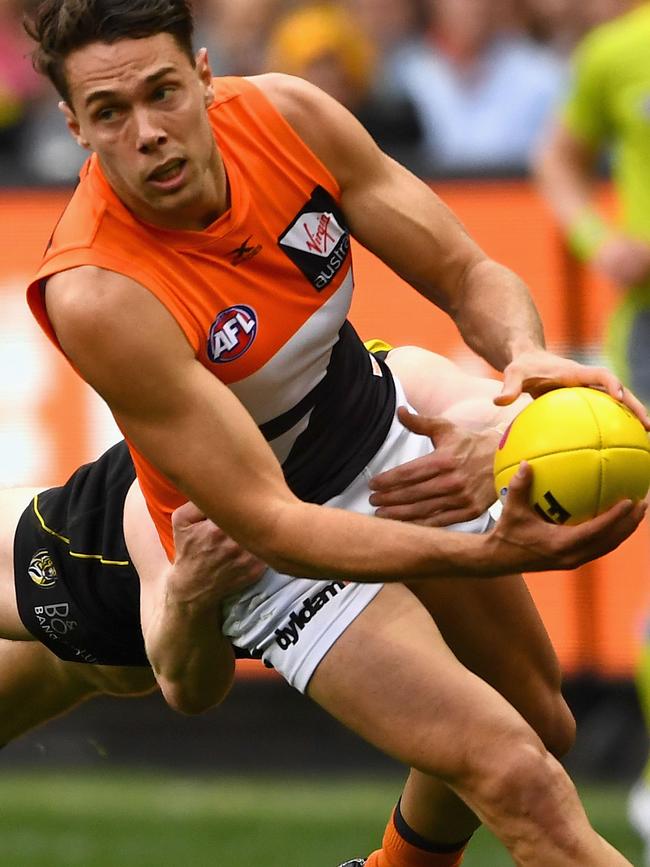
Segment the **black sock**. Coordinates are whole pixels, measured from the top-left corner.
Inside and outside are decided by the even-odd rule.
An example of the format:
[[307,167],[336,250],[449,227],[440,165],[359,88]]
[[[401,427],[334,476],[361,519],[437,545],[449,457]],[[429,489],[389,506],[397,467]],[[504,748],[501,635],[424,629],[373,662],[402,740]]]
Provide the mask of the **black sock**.
[[406,822],[401,812],[401,797],[396,806],[393,819],[395,827],[400,836],[409,844],[422,850],[428,852],[435,854],[450,854],[461,851],[467,844],[471,838],[471,836],[464,840],[454,844],[435,843],[424,838],[412,829]]

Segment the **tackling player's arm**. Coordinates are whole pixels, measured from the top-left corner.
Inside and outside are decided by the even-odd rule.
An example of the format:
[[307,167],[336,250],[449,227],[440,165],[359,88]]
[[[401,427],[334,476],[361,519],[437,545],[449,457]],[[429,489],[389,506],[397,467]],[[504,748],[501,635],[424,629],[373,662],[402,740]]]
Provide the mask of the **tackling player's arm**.
[[508,504],[498,530],[481,537],[385,521],[301,502],[288,490],[280,465],[248,413],[226,386],[201,365],[176,322],[151,293],[127,277],[92,266],[58,273],[48,281],[46,299],[48,314],[63,349],[82,376],[104,397],[129,440],[181,491],[234,540],[279,571],[313,577],[344,576],[364,581],[389,580],[435,576],[493,575],[571,567],[612,549],[631,533],[643,516],[641,508],[628,502],[580,527],[549,527],[537,518],[526,503],[527,474],[512,484]]
[[227,595],[241,591],[259,579],[266,567],[227,537],[190,502],[181,506],[171,515],[176,555],[172,565],[167,560],[137,483],[130,488],[125,505],[124,526],[128,550],[140,578],[141,620],[146,651],[158,684],[167,702],[173,709],[186,714],[200,713],[223,701],[232,684],[235,664],[232,646],[222,633],[222,604]]
[[641,403],[623,389],[619,380],[607,369],[584,366],[545,351],[542,326],[528,289],[516,274],[488,257],[470,237],[452,213],[426,184],[379,150],[361,124],[339,103],[309,83],[289,76],[274,74],[256,77],[255,83],[263,90],[311,150],[322,160],[339,184],[343,209],[353,235],[416,289],[452,317],[467,344],[504,375],[504,387],[496,403],[510,403],[524,390],[538,393],[558,385],[594,385],[604,387],[613,397],[623,398],[650,430],[650,419]]

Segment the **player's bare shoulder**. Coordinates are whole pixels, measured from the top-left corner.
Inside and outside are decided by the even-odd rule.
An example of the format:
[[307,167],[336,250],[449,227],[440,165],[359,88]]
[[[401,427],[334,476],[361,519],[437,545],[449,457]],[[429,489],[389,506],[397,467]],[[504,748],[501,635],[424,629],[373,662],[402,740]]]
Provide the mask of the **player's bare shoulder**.
[[373,168],[380,165],[383,155],[371,137],[353,115],[342,105],[316,86],[300,78],[280,73],[269,73],[252,77],[248,80],[259,88],[304,142],[318,157],[335,177],[341,188],[345,188]]
[[[164,366],[171,367],[173,360],[193,359],[193,353],[182,332],[168,311],[148,289],[125,275],[94,266],[84,266],[55,274],[48,280],[45,295],[47,313],[63,351],[80,373],[116,410],[128,396],[130,403],[142,401],[142,392],[151,393],[150,382],[160,375]],[[139,371],[139,377],[132,376],[134,369]]]
[[120,315],[125,309],[124,301],[133,297],[134,291],[141,287],[128,277],[96,266],[86,265],[56,273],[47,280],[45,296],[46,310],[59,339],[63,341],[65,335],[73,335],[78,329],[82,334],[96,328]]
[[307,129],[310,115],[322,109],[323,103],[329,99],[323,91],[305,80],[288,74],[273,72],[252,76],[247,79],[259,89],[283,116],[296,130]]

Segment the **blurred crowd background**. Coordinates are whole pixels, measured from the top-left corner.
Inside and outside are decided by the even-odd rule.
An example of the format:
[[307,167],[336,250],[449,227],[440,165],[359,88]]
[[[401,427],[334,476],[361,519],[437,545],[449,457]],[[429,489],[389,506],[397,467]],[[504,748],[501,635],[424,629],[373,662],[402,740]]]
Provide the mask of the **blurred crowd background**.
[[[436,187],[484,249],[525,277],[541,310],[551,347],[586,361],[599,361],[605,321],[628,285],[597,268],[585,268],[568,252],[566,227],[559,226],[539,188],[526,180],[550,121],[564,103],[571,85],[573,49],[590,30],[636,5],[629,0],[195,0],[196,48],[207,46],[215,75],[251,75],[276,70],[309,79],[348,107],[386,151],[426,180],[452,179]],[[89,460],[118,438],[104,407],[44,341],[24,305],[24,289],[87,154],[68,135],[53,87],[33,71],[22,18],[36,0],[0,0],[0,198],[0,369],[0,482],[4,485],[61,483],[82,460]],[[191,723],[167,711],[158,697],[141,701],[124,713],[121,702],[98,701],[3,750],[3,761],[42,767],[104,762],[175,765],[208,771],[207,757],[227,770],[259,769],[250,739],[257,739],[261,710],[268,706],[271,717],[263,730],[266,768],[293,755],[296,766],[349,772],[362,746],[347,742],[328,719],[305,716],[316,711],[279,683],[255,670],[250,681],[243,675],[224,712]],[[567,764],[581,778],[633,780],[640,772],[649,744],[630,679],[638,660],[648,596],[648,539],[645,531],[608,559],[574,573],[540,577],[529,584],[568,676],[566,692],[578,721],[579,741]],[[434,322],[431,310],[363,249],[355,249],[356,292],[352,318],[362,334],[434,348],[477,373],[483,372],[442,313]],[[641,234],[647,266],[643,314],[650,332],[650,219]],[[650,865],[650,769],[647,765],[643,809]],[[644,652],[645,703],[650,721],[650,639]],[[646,132],[650,101],[643,92],[640,149],[649,147]],[[586,208],[592,241],[601,238],[590,207]],[[379,761],[369,749],[359,760],[364,766]],[[647,191],[650,184],[634,176],[633,188]],[[610,186],[595,185],[611,206]],[[131,734],[139,729],[147,733],[145,746]],[[215,755],[213,743],[229,745]]]
[[[195,0],[197,47],[208,46],[215,74],[251,75],[273,70],[296,74],[313,82],[347,105],[386,150],[422,177],[524,175],[548,115],[561,99],[568,82],[570,53],[578,40],[592,27],[626,9],[628,0],[330,0]],[[34,0],[0,0],[0,184],[58,184],[73,181],[85,156],[68,137],[50,86],[31,69],[29,41],[22,29],[22,15]]]

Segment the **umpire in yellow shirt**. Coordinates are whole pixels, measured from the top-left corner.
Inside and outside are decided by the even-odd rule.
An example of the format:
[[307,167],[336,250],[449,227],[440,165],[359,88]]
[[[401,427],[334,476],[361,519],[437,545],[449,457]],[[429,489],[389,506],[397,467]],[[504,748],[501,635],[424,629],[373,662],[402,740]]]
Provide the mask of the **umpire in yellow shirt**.
[[[621,0],[622,15],[590,32],[575,51],[573,81],[564,109],[554,123],[536,159],[535,171],[539,184],[564,229],[573,252],[611,280],[622,292],[608,326],[607,351],[622,380],[650,407],[650,2],[632,3]],[[650,865],[650,762],[641,780],[632,791],[629,803],[630,820],[646,842],[646,865]],[[604,152],[610,155],[613,180],[618,200],[619,223],[609,223],[594,202],[594,181]],[[641,704],[650,728],[650,620],[637,676]]]

